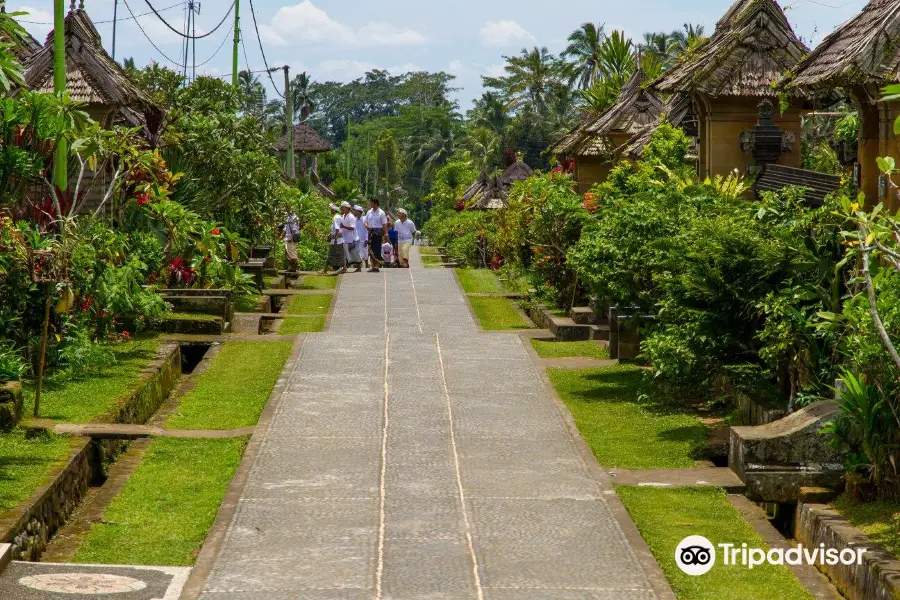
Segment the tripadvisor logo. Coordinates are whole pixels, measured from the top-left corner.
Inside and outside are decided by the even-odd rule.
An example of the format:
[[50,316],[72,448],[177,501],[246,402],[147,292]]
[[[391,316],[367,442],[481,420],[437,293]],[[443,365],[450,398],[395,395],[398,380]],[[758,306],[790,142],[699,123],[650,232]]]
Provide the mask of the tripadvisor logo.
[[858,547],[842,549],[826,548],[823,543],[816,547],[806,547],[801,544],[788,548],[773,548],[766,550],[762,548],[750,547],[745,543],[738,545],[730,543],[721,543],[714,546],[706,537],[694,535],[686,537],[678,545],[675,551],[675,558],[678,566],[684,573],[694,576],[703,575],[710,571],[716,562],[716,548],[720,548],[722,564],[728,566],[741,566],[750,569],[764,564],[777,565],[799,565],[804,564],[812,566],[860,565],[867,549]]

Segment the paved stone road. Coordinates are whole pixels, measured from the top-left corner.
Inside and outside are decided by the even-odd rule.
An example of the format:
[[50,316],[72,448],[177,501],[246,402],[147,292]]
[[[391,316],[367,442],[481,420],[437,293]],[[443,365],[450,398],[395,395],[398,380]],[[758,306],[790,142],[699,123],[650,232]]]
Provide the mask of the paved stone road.
[[419,600],[423,599],[554,600],[650,600],[656,595],[517,335],[480,333],[450,270],[421,268],[417,259],[413,269],[346,275],[342,282],[329,332],[308,336],[249,476],[233,520],[201,597],[205,600]]

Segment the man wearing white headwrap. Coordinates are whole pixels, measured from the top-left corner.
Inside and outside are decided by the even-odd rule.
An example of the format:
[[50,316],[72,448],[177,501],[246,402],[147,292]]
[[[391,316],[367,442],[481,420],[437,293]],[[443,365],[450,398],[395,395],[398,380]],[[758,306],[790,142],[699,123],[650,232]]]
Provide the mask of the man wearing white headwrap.
[[[341,202],[341,209],[342,215],[340,223],[340,227],[343,235],[343,243],[346,259],[346,265],[356,265],[356,272],[360,272],[362,262],[359,254],[356,224],[356,218],[352,212],[352,208],[348,201]],[[342,269],[341,273],[346,273],[346,266]]]
[[332,222],[330,234],[330,242],[328,259],[325,271],[330,267],[340,272],[346,272],[346,256],[343,245],[343,236],[341,226],[342,217],[337,206],[331,203],[329,207],[332,213]]
[[368,269],[369,262],[368,260],[369,252],[368,231],[366,227],[366,223],[362,206],[358,205],[354,205],[353,210],[357,220],[356,227],[358,247],[361,259]]

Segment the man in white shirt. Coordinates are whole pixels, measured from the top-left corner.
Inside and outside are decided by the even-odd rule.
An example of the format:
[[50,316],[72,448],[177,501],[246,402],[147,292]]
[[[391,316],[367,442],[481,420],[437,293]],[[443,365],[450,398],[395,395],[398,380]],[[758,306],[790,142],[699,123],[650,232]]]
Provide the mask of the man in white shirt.
[[416,227],[412,220],[408,219],[407,212],[403,207],[398,210],[399,218],[394,224],[394,228],[398,235],[399,257],[401,268],[409,268],[409,254],[414,238],[416,231]]
[[326,269],[330,267],[339,272],[346,272],[346,255],[343,246],[343,239],[342,230],[340,226],[342,219],[339,208],[335,204],[330,204],[329,207],[332,213],[332,223],[330,235],[330,239],[329,254]]
[[356,272],[361,271],[361,260],[359,255],[357,234],[356,227],[356,218],[352,212],[352,208],[348,201],[341,202],[341,210],[342,214],[339,226],[342,232],[342,239],[346,260],[346,264],[344,268],[340,272],[346,274],[346,265],[353,265],[357,267]]
[[366,216],[366,227],[369,233],[369,243],[371,267],[368,272],[379,272],[379,267],[383,264],[382,248],[383,240],[386,240],[388,236],[388,219],[386,215],[379,205],[379,200],[374,197],[370,199],[370,209]]
[[358,205],[354,205],[353,210],[356,217],[356,227],[358,246],[360,258],[368,269],[369,262],[368,260],[369,254],[369,250],[368,231],[366,227],[366,219],[362,206]]

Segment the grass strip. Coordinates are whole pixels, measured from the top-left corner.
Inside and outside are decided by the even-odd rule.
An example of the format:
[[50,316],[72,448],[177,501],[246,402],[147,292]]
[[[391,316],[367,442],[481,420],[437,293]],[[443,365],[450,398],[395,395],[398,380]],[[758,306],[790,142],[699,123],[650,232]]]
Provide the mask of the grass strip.
[[551,341],[542,341],[532,339],[531,342],[537,354],[543,358],[553,358],[584,357],[605,360],[610,358],[608,347],[604,347],[592,341],[577,341],[573,342]]
[[234,310],[237,312],[256,312],[261,299],[261,294],[246,294],[238,297],[234,304]]
[[324,330],[325,322],[325,315],[311,315],[309,316],[290,316],[283,319],[278,330],[278,334],[285,335],[295,335],[300,333],[319,332]]
[[675,562],[675,550],[681,540],[690,535],[703,535],[715,545],[721,543],[734,543],[739,549],[744,542],[750,547],[768,548],[757,533],[730,503],[722,489],[707,487],[661,488],[617,486],[616,490],[634,522],[658,562],[679,600],[779,600],[789,598],[793,600],[812,600],[811,596],[786,567],[766,564],[750,569],[740,565],[723,565],[719,549],[712,571],[702,576],[691,576],[682,572]]
[[502,285],[493,272],[489,269],[457,268],[456,273],[465,293],[498,293],[503,291]]
[[424,255],[421,257],[423,262],[423,266],[427,268],[435,268],[439,267],[442,261],[440,257],[433,255]]
[[[64,373],[57,373],[45,379],[41,398],[40,417],[58,422],[79,423],[89,422],[113,409],[121,398],[136,389],[141,379],[141,372],[159,350],[160,342],[155,336],[143,336],[130,342],[112,343],[108,346],[116,356],[115,364],[96,373],[88,373],[74,380]],[[24,414],[33,415],[34,391],[33,385],[27,385],[24,390],[25,400]]]
[[292,342],[230,342],[223,345],[219,353],[212,359],[208,369],[197,377],[196,385],[181,398],[178,412],[168,419],[166,427],[177,429],[234,429],[255,425],[265,405],[291,351]]
[[604,368],[578,369],[548,369],[548,375],[560,397],[569,409],[579,430],[602,466],[613,468],[643,469],[664,468],[685,468],[695,466],[695,458],[700,455],[708,436],[707,428],[692,414],[672,401],[648,394],[640,368],[628,365],[618,365]]
[[29,498],[40,487],[45,484],[53,467],[68,457],[72,446],[69,440],[49,433],[27,439],[22,429],[15,429],[9,433],[0,434],[0,511],[9,510]]
[[170,313],[167,313],[159,317],[163,320],[174,321],[201,321],[205,322],[220,321],[223,317],[220,315],[215,315],[203,313],[174,312]]
[[326,315],[331,303],[333,294],[321,294],[319,295],[298,295],[292,296],[288,305],[283,312],[289,315]]
[[510,300],[500,297],[480,297],[468,296],[468,300],[483,329],[488,330],[528,329],[530,325],[525,321],[519,312],[515,310],[514,306]]
[[307,275],[302,277],[301,284],[296,289],[313,290],[332,290],[336,288],[337,281],[337,277],[329,275]]
[[283,287],[284,280],[284,276],[265,276],[263,281],[267,289],[278,289]]
[[438,249],[435,247],[423,246],[419,246],[420,254],[424,256],[427,255],[433,255],[438,254]]
[[882,546],[896,557],[900,557],[900,503],[883,501],[859,502],[844,494],[831,504],[840,514],[874,541]]
[[239,464],[247,439],[241,438],[200,440],[188,439],[161,438],[153,441],[143,461],[105,511],[103,521],[93,526],[75,554],[74,563],[160,565],[189,566],[193,564]]

